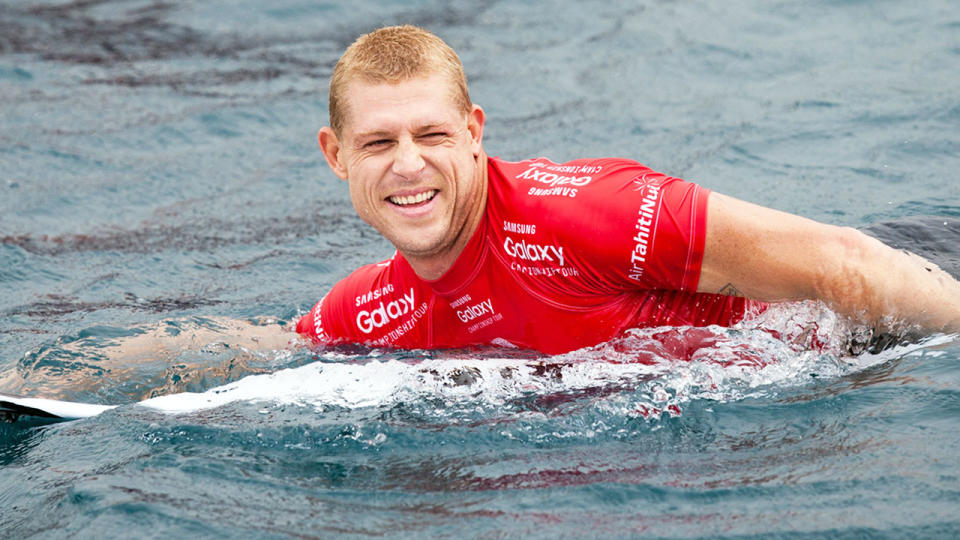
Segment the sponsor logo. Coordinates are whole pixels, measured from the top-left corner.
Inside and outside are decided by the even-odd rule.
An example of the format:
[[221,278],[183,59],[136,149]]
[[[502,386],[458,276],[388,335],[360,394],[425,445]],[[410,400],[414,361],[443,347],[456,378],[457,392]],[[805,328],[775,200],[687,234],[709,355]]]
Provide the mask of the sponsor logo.
[[602,170],[602,166],[598,165],[551,165],[545,166],[548,170],[561,173],[574,174],[594,174],[598,173]]
[[588,175],[580,176],[573,174],[560,172],[559,174],[545,170],[543,164],[534,164],[523,172],[516,176],[517,179],[522,179],[531,180],[551,187],[568,186],[582,187],[588,185],[592,180],[592,176]]
[[420,319],[427,313],[427,303],[424,302],[414,310],[410,318],[405,321],[389,332],[382,338],[375,343],[379,345],[386,345],[394,342],[411,330],[415,328]]
[[536,234],[536,224],[527,224],[515,223],[507,221],[503,221],[503,231],[519,234],[531,235]]
[[384,297],[388,294],[394,292],[394,284],[388,284],[388,285],[371,291],[355,297],[355,304],[357,308],[372,301],[378,300],[382,297]]
[[495,323],[504,319],[503,315],[501,313],[497,313],[492,316],[482,320],[468,327],[467,329],[469,333],[474,333]]
[[645,173],[634,178],[632,181],[637,186],[633,191],[639,191],[652,184],[656,184],[657,186],[662,187],[662,180],[665,178],[661,175],[656,173]]
[[456,308],[472,300],[471,295],[467,294],[456,300],[450,304],[452,308]]
[[488,299],[476,304],[471,305],[464,309],[456,312],[457,317],[463,322],[465,323],[477,318],[488,314],[492,315],[494,311],[492,307],[492,300],[488,298]]
[[560,266],[564,266],[565,262],[564,260],[563,247],[551,245],[541,245],[532,243],[528,243],[524,240],[517,242],[508,236],[505,240],[503,246],[505,252],[512,257],[523,260],[527,260],[536,262],[540,261],[555,262]]
[[576,188],[562,187],[543,189],[544,188],[530,187],[527,194],[531,196],[563,196],[572,198],[577,196],[578,191]]
[[322,323],[322,314],[321,316],[323,302],[325,301],[326,295],[321,299],[316,308],[314,312],[314,321],[315,333],[318,340],[322,341],[326,341],[326,337],[324,331]]
[[510,268],[512,271],[528,275],[532,277],[552,277],[556,276],[573,277],[580,275],[578,269],[574,267],[549,267],[527,266],[512,262]]
[[363,310],[358,313],[356,320],[357,328],[366,334],[371,333],[375,328],[379,328],[405,315],[413,310],[415,305],[414,298],[414,291],[411,287],[409,293],[404,295],[400,298],[385,304],[383,301],[379,302],[379,306],[369,311]]
[[[467,328],[468,333],[474,333],[495,323],[504,319],[503,314],[495,311],[492,305],[492,300],[488,298],[485,300],[468,306],[463,309],[456,311],[456,315],[462,323],[471,323]],[[469,294],[460,299],[469,298]]]
[[628,278],[639,282],[643,276],[646,258],[650,252],[656,226],[656,218],[658,210],[660,192],[661,186],[654,184],[645,184],[646,192],[643,196],[635,225],[636,233],[632,239],[635,243],[630,258],[631,266],[628,272]]
[[600,165],[583,164],[579,165],[560,165],[542,161],[534,161],[529,166],[529,168],[541,168],[556,172],[571,174],[597,174],[604,168]]

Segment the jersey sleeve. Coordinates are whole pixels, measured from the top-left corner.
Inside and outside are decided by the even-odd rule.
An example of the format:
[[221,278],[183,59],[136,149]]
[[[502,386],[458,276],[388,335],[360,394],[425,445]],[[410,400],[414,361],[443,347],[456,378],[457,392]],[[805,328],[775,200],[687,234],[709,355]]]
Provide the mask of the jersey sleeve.
[[315,344],[329,344],[349,340],[351,336],[343,329],[341,324],[336,324],[342,321],[342,309],[337,309],[337,304],[342,303],[342,291],[337,291],[335,287],[319,300],[309,313],[302,316],[296,326],[296,332],[308,338]]
[[651,289],[697,291],[706,235],[706,216],[709,190],[698,185],[658,173],[638,163],[625,160],[611,160],[603,164],[604,169],[591,185],[584,186],[578,193],[577,210],[571,217],[579,226],[581,233],[564,240],[577,245],[572,254],[577,257],[577,263],[590,277],[604,287],[618,290]]
[[[301,317],[296,326],[297,333],[309,338],[316,344],[333,344],[343,342],[363,343],[370,340],[369,332],[365,333],[361,331],[361,325],[354,323],[359,310],[355,308],[368,296],[373,297],[371,282],[375,282],[380,273],[378,265],[366,265],[359,268],[333,286],[316,304],[309,313]],[[376,295],[379,299],[379,290]]]
[[333,344],[342,342],[359,343],[372,345],[409,348],[428,344],[428,330],[424,320],[429,306],[423,290],[411,283],[402,269],[397,269],[393,259],[379,263],[363,266],[339,282],[316,304],[312,310],[298,321],[296,331],[318,344]]

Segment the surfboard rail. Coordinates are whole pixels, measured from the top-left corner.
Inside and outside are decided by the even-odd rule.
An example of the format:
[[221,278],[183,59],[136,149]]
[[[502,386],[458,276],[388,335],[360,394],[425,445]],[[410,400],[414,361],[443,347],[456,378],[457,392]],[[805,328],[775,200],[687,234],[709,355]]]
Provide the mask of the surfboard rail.
[[22,418],[31,418],[53,420],[72,420],[93,417],[116,406],[103,405],[38,398],[28,398],[0,395],[0,418],[9,422],[14,422]]

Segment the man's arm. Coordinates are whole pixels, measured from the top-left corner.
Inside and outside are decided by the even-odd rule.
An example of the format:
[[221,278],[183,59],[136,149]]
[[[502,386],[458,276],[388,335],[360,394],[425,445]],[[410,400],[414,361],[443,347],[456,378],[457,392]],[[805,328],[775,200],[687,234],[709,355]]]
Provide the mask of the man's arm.
[[[34,365],[19,366],[0,374],[0,392],[15,395],[31,394],[53,399],[73,399],[80,392],[109,392],[136,381],[143,394],[134,396],[132,389],[124,390],[128,397],[140,400],[157,394],[180,391],[192,381],[206,376],[216,378],[235,368],[250,374],[273,370],[262,366],[283,350],[297,346],[299,337],[281,324],[266,321],[259,323],[221,317],[170,320],[129,328],[125,336],[101,339],[95,345],[81,339],[42,349],[34,355]],[[78,359],[67,374],[44,361],[46,355],[59,355],[65,352]],[[177,382],[171,382],[166,374],[175,374]],[[205,352],[217,353],[216,358],[201,353]]]
[[916,255],[896,250],[854,229],[823,224],[801,217],[755,205],[716,193],[711,193],[707,212],[707,234],[698,292],[734,294],[769,302],[809,299],[822,300],[836,311],[884,330],[899,323],[916,324],[929,331],[960,332],[960,283],[934,264]]
[[[245,320],[222,317],[206,317],[193,320],[185,319],[174,321],[165,321],[142,327],[142,333],[117,339],[111,344],[102,348],[104,354],[119,365],[128,365],[142,361],[172,360],[185,352],[214,348],[244,349],[252,352],[267,351],[277,351],[287,348],[297,340],[297,335],[278,323],[272,322],[255,323]],[[171,331],[171,324],[175,322],[176,331]]]

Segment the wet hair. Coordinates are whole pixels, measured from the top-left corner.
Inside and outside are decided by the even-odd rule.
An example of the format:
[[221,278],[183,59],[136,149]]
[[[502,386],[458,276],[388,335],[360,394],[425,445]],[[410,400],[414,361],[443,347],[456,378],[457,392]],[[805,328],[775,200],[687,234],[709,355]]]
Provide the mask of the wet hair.
[[385,83],[394,84],[414,78],[434,74],[444,75],[450,82],[454,103],[467,115],[473,106],[468,93],[466,79],[462,64],[457,54],[437,36],[421,28],[410,25],[382,27],[362,36],[349,46],[336,65],[330,83],[329,105],[330,125],[338,137],[342,132],[346,111],[346,87],[352,80],[359,79],[372,84]]

